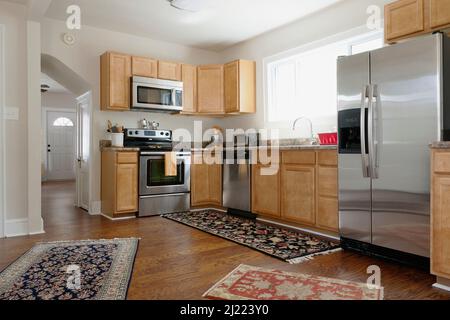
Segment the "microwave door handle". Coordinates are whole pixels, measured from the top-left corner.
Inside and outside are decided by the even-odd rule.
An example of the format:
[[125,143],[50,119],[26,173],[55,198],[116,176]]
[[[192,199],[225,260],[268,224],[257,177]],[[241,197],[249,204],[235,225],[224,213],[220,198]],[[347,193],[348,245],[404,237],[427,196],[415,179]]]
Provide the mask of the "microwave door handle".
[[366,103],[369,97],[369,86],[367,85],[362,89],[361,100],[360,125],[360,131],[361,149],[362,169],[364,178],[369,178],[370,174],[369,157],[366,142],[367,133],[366,120],[366,110],[368,109]]
[[176,89],[173,89],[171,90],[172,94],[172,100],[170,105],[173,106],[175,106],[176,102]]

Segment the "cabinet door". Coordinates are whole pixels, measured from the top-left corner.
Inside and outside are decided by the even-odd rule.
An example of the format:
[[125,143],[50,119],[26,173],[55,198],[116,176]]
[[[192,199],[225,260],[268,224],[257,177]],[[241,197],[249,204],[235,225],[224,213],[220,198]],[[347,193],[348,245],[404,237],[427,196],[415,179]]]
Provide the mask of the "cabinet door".
[[208,178],[209,194],[209,198],[208,202],[212,204],[218,205],[222,205],[222,165],[214,164],[210,165],[208,165]]
[[182,76],[181,75],[181,65],[180,63],[164,61],[158,61],[158,78],[168,80],[181,81]]
[[192,206],[197,206],[207,204],[209,200],[210,196],[208,180],[209,174],[208,165],[204,163],[201,163],[202,155],[200,154],[194,154],[192,158],[191,171],[191,202]]
[[149,58],[141,57],[132,57],[132,75],[135,76],[148,77],[153,78],[157,78],[158,73],[157,72],[157,67],[158,63],[157,60]]
[[282,217],[291,220],[302,223],[311,224],[315,224],[315,167],[292,165],[282,165],[281,174],[281,213]]
[[183,94],[183,112],[197,112],[197,67],[192,65],[183,64],[182,67]]
[[111,110],[129,110],[130,106],[130,92],[131,70],[131,57],[127,55],[115,53],[105,53],[101,59],[101,73],[102,109]]
[[252,165],[252,211],[258,214],[276,217],[280,217],[280,174],[272,175],[263,175],[261,170],[269,166],[256,165]]
[[325,167],[319,166],[317,174],[317,211],[316,222],[318,227],[324,228],[335,231],[338,231],[338,179],[337,181],[338,171],[337,167]]
[[239,94],[240,96],[239,87],[239,61],[235,61],[230,63],[229,63],[224,66],[224,104],[225,112],[228,113],[239,112],[240,108],[239,103]]
[[434,175],[432,187],[432,207],[431,230],[431,265],[432,273],[439,276],[450,278],[450,247],[447,240],[450,239],[450,176],[440,175]]
[[429,0],[430,2],[430,27],[433,29],[450,25],[450,0]]
[[219,114],[224,112],[223,103],[224,94],[223,93],[223,65],[205,65],[203,66],[199,66],[197,75],[198,77],[198,112],[203,113],[214,113]]
[[137,163],[128,163],[124,164],[118,163],[116,169],[116,212],[120,213],[123,212],[136,212],[138,209],[138,167]]
[[392,40],[414,34],[425,30],[424,15],[424,0],[400,0],[385,6],[385,34],[386,40]]

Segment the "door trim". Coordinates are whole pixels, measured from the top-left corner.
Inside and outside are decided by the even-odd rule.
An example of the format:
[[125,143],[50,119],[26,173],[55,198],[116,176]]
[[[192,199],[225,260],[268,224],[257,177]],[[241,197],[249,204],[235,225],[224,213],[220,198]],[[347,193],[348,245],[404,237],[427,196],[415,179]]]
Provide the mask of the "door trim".
[[5,43],[4,39],[5,29],[4,25],[0,25],[0,98],[0,163],[0,238],[2,238],[6,235],[5,228],[5,204],[4,199],[6,199],[5,194],[5,163],[4,159],[5,151],[5,138],[4,140],[5,132],[4,124],[5,88],[5,57],[4,53],[5,49]]
[[81,130],[81,124],[78,120],[80,115],[79,112],[79,106],[83,103],[87,105],[87,111],[89,115],[89,154],[87,168],[88,166],[88,192],[89,196],[88,203],[87,207],[82,205],[81,196],[81,187],[79,183],[79,172],[77,168],[76,175],[76,205],[81,208],[87,210],[89,214],[94,215],[101,214],[100,210],[100,206],[93,204],[92,194],[93,186],[93,163],[92,158],[94,150],[93,141],[93,126],[92,113],[93,115],[92,106],[92,91],[89,91],[76,98],[77,102],[76,114],[77,122],[77,127],[76,152],[76,156],[78,159],[80,147],[79,134],[79,130]]
[[44,163],[45,173],[42,178],[42,181],[47,181],[48,177],[47,178],[48,166],[48,154],[46,150],[47,150],[48,140],[48,127],[47,116],[48,112],[55,112],[74,113],[76,118],[76,110],[65,108],[64,108],[42,107],[42,126],[43,130],[42,149],[42,154],[43,156],[45,152],[44,161]]

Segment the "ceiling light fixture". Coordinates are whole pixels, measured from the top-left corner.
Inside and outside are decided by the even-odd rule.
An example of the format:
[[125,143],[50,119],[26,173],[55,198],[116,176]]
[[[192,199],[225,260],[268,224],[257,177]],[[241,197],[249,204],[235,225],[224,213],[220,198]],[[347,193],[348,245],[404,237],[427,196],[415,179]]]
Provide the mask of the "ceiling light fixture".
[[205,7],[205,0],[168,0],[172,6],[180,10],[188,11],[193,12],[197,12],[201,10]]

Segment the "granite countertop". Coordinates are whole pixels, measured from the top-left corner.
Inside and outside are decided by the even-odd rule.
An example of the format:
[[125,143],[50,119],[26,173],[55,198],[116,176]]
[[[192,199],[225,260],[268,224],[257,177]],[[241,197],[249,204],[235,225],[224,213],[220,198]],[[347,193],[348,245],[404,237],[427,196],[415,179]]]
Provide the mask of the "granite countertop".
[[105,152],[139,152],[140,150],[139,148],[119,147],[115,147],[111,145],[111,140],[100,140],[100,144],[99,142],[100,147],[100,151]]
[[430,144],[430,148],[435,149],[450,149],[450,141],[437,141]]

